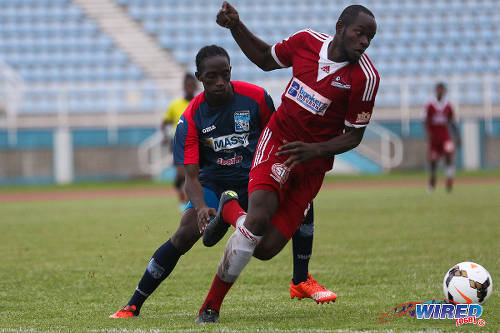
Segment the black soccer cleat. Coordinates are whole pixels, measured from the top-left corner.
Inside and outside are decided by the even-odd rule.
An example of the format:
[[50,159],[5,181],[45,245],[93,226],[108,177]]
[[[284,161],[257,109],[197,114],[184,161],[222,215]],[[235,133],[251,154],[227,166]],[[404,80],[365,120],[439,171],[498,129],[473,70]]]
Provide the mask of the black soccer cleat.
[[215,323],[217,323],[219,315],[219,313],[217,310],[211,309],[207,307],[196,319],[195,322],[196,324]]
[[208,223],[203,234],[203,244],[208,247],[211,247],[218,243],[225,235],[230,225],[223,220],[222,213],[223,208],[226,203],[232,200],[238,200],[238,196],[236,192],[229,190],[223,192],[220,198],[219,204],[216,216]]

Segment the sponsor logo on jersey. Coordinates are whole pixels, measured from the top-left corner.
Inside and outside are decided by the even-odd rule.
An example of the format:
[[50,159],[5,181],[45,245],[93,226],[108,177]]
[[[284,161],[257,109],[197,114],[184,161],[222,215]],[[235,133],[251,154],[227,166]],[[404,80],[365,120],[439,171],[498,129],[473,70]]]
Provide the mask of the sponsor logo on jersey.
[[202,128],[202,133],[204,134],[214,130],[216,129],[216,126],[214,125],[210,125],[212,126],[207,127],[203,129]]
[[217,160],[217,164],[225,166],[229,166],[241,163],[243,160],[243,156],[239,155],[229,159],[218,158]]
[[204,140],[204,144],[212,149],[217,152],[224,150],[228,150],[233,149],[239,147],[244,147],[248,146],[249,142],[249,133],[244,133],[240,134],[232,134],[224,136],[214,138],[210,138],[206,140]]
[[357,122],[367,122],[369,121],[371,117],[371,113],[367,112],[362,112],[357,115],[356,123]]
[[432,116],[431,121],[432,125],[444,125],[448,123],[448,118],[442,113],[437,113]]
[[288,177],[290,169],[283,164],[279,163],[274,163],[271,168],[271,177],[277,181],[280,185],[280,186],[283,185],[286,181]]
[[211,126],[206,127],[200,131],[204,134],[212,131],[215,129],[215,125],[209,125]]
[[337,76],[335,80],[331,82],[331,85],[336,87],[346,89],[350,89],[351,87],[352,86],[343,82],[340,76]]
[[326,110],[330,104],[331,100],[323,96],[296,78],[293,79],[285,95],[287,97],[291,99],[308,111],[314,114],[318,115],[323,116]]
[[248,132],[250,128],[250,111],[246,110],[244,111],[236,111],[234,114],[235,131],[238,132]]

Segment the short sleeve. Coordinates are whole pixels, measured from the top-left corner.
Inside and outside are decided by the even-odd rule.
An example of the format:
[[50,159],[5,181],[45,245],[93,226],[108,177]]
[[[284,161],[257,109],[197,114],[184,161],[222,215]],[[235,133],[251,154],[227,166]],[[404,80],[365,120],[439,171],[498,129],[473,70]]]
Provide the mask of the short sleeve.
[[426,103],[425,107],[422,112],[422,118],[426,119],[428,116],[430,108],[431,103],[429,102],[427,103]]
[[454,119],[455,115],[452,105],[449,102],[448,105],[448,120],[450,121]]
[[289,67],[293,65],[293,56],[297,47],[305,37],[304,34],[308,34],[304,31],[306,30],[302,30],[297,32],[286,39],[278,43],[274,44],[271,48],[271,53],[273,57],[277,64],[284,68]]
[[345,125],[349,127],[354,127],[359,128],[364,127],[369,123],[373,110],[375,99],[378,89],[380,79],[377,72],[366,57],[362,57],[359,62],[361,69],[358,77],[351,83],[351,91],[349,99],[348,108],[345,118]]
[[275,107],[273,101],[271,97],[267,92],[268,91],[264,90],[264,99],[260,104],[260,121],[261,129],[264,129],[269,121],[271,117],[271,116],[275,111]]
[[167,109],[165,116],[165,119],[168,123],[169,122],[173,123],[175,118],[174,113],[174,103],[171,103]]
[[429,123],[431,112],[431,102],[428,102],[425,107],[423,111],[422,117],[425,124]]
[[183,114],[180,118],[175,132],[174,141],[174,164],[199,164],[199,145],[198,132],[195,124],[189,113],[186,115]]

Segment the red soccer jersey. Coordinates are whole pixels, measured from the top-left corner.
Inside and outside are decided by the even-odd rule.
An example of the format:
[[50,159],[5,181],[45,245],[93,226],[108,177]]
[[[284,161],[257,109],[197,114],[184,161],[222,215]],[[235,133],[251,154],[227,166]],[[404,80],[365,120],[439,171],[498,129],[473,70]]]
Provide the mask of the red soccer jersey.
[[431,142],[437,143],[441,143],[450,140],[450,135],[448,129],[448,125],[449,121],[453,118],[453,110],[451,104],[445,99],[439,101],[434,98],[430,101],[429,101],[426,107],[425,122]]
[[[272,46],[272,54],[276,62],[283,67],[293,67],[293,75],[282,97],[282,102],[268,125],[273,132],[277,133],[288,141],[319,142],[326,141],[343,133],[345,126],[354,127],[363,127],[368,124],[372,114],[374,103],[380,80],[378,73],[365,53],[357,63],[342,62],[338,63],[329,60],[327,56],[328,46],[334,37],[308,29],[298,32],[283,41]],[[329,159],[320,159],[321,169],[327,170],[332,167],[333,157]]]

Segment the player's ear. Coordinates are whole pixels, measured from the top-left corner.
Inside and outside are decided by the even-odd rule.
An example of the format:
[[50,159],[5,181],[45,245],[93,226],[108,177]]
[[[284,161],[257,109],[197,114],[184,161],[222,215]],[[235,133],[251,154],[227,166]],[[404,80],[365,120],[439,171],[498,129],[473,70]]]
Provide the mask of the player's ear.
[[344,27],[344,23],[339,19],[336,24],[336,32],[337,34],[341,34]]
[[201,77],[201,73],[197,72],[195,72],[195,77],[196,77],[198,81],[202,82]]

